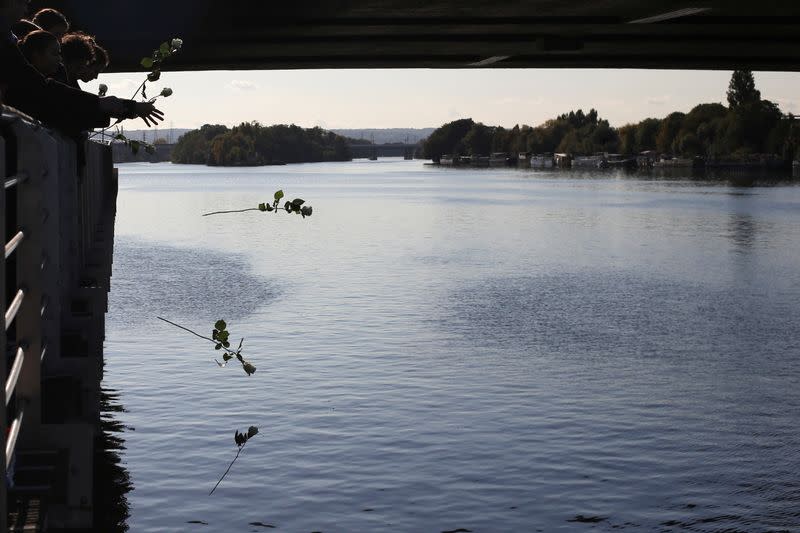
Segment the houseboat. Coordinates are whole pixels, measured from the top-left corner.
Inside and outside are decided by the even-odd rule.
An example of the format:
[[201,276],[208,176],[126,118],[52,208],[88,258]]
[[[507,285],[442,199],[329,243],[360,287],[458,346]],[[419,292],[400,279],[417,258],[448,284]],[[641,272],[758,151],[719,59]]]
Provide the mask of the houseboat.
[[566,169],[571,168],[571,162],[572,160],[570,155],[566,153],[555,153],[553,158],[555,166],[558,168],[564,168]]
[[637,168],[637,158],[629,157],[619,154],[608,154],[606,157],[606,164],[607,168],[629,170],[633,170]]
[[597,154],[590,156],[576,156],[572,158],[571,168],[575,169],[595,169],[604,168],[607,166],[606,159],[604,154]]
[[546,154],[541,154],[535,155],[530,158],[530,167],[536,169],[552,169],[554,166],[554,159],[553,154],[548,153]]
[[689,158],[682,158],[663,156],[658,160],[653,163],[654,168],[694,168],[696,165],[696,160]]
[[657,158],[657,154],[654,150],[641,151],[636,158],[636,162],[639,169],[652,169]]
[[510,166],[509,161],[508,154],[501,152],[492,153],[489,159],[489,167],[505,167]]
[[469,165],[473,167],[486,168],[490,166],[490,156],[472,155],[470,159]]

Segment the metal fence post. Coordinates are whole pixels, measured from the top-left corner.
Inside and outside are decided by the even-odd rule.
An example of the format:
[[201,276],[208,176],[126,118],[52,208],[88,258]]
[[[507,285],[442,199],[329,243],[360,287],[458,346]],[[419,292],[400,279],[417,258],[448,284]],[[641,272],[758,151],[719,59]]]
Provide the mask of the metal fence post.
[[[2,352],[2,360],[0,364],[0,386],[0,396],[2,396],[2,413],[0,413],[0,441],[2,445],[0,453],[0,473],[2,473],[2,480],[0,480],[0,531],[7,532],[7,501],[6,474],[7,468],[5,455],[6,433],[7,423],[5,409],[6,402],[5,391],[7,360],[7,344],[5,328],[5,323],[0,330],[0,348]],[[5,221],[6,215],[5,190],[6,165],[5,160],[5,141],[0,136],[0,176],[3,183],[0,187],[0,235],[4,244],[6,239]],[[5,254],[0,261],[0,301],[3,312],[5,312],[6,302],[6,295]]]
[[18,147],[17,161],[19,167],[26,169],[28,179],[19,185],[18,204],[18,216],[20,228],[25,232],[25,241],[17,252],[17,277],[19,286],[25,290],[25,302],[19,312],[17,323],[18,342],[24,343],[26,355],[17,386],[19,396],[25,407],[25,424],[22,437],[36,434],[41,421],[41,359],[43,330],[42,311],[48,296],[45,291],[42,264],[47,240],[46,231],[52,222],[45,209],[43,200],[49,173],[58,171],[54,164],[57,153],[55,141],[43,130],[18,121],[13,127]]

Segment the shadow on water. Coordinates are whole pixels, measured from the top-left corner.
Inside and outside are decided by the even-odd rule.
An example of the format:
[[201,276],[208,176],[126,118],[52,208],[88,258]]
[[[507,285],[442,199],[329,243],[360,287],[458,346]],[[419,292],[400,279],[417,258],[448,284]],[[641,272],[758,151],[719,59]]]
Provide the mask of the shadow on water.
[[740,188],[779,186],[798,184],[798,180],[792,175],[791,170],[762,168],[657,168],[648,170],[634,172],[627,174],[632,177],[656,180],[671,181],[681,181],[686,180],[702,185],[720,184]]
[[[114,264],[107,325],[109,335],[145,327],[159,315],[180,321],[191,321],[201,317],[234,319],[249,315],[279,294],[277,285],[251,274],[249,266],[241,255],[225,254],[204,249],[187,249],[119,238],[115,241]],[[100,427],[95,442],[94,500],[95,504],[94,531],[105,533],[127,532],[130,509],[127,495],[134,489],[129,473],[122,465],[126,447],[124,433],[133,429],[119,421],[125,411],[118,392],[112,389],[102,389],[100,395]]]
[[240,318],[251,314],[260,306],[279,295],[278,285],[253,275],[243,257],[235,254],[224,254],[204,249],[187,249],[129,240],[120,238],[115,242],[114,263],[108,320],[108,331],[138,327],[154,320],[157,315],[176,320],[224,316],[229,320]]
[[731,240],[735,245],[737,250],[741,252],[745,252],[750,250],[756,242],[758,227],[756,221],[751,215],[738,213],[734,213],[730,215],[728,226],[728,234]]
[[127,520],[129,516],[129,504],[126,496],[133,488],[129,473],[122,465],[121,455],[125,449],[125,440],[123,436],[126,427],[116,419],[115,413],[125,412],[117,392],[112,390],[100,389],[100,428],[95,440],[94,477],[94,531],[100,533],[118,533],[128,531]]
[[[700,350],[709,357],[719,353],[742,353],[755,347],[763,355],[771,348],[777,353],[789,349],[790,332],[797,330],[797,318],[785,314],[785,299],[766,295],[758,284],[717,287],[691,281],[648,277],[629,271],[582,272],[485,279],[473,286],[460,287],[448,298],[440,314],[441,327],[486,347],[502,347],[516,353],[527,353],[531,350],[547,353],[575,354],[599,352],[620,355],[658,355],[666,357],[688,356]],[[757,232],[751,222],[746,219],[732,221],[731,238],[741,247],[751,246]]]

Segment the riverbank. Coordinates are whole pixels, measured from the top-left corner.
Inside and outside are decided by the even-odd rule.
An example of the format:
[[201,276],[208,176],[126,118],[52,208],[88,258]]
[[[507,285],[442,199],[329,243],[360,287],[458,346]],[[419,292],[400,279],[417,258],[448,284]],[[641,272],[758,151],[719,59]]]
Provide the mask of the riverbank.
[[629,155],[602,153],[589,156],[576,156],[569,154],[532,154],[528,152],[520,153],[516,156],[506,153],[496,153],[489,156],[461,156],[445,155],[430,164],[435,166],[465,168],[516,168],[540,170],[576,170],[580,171],[595,170],[654,171],[671,171],[714,174],[719,172],[738,173],[772,173],[791,176],[800,174],[800,161],[786,161],[773,156],[766,155],[743,158],[679,158],[656,155],[652,150],[638,155]]

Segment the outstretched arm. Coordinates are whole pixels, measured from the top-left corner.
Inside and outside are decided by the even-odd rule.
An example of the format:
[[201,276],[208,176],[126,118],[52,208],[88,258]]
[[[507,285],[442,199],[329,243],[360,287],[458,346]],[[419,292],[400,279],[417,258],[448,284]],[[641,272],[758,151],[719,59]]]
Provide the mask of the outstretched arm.
[[142,118],[148,127],[156,125],[158,121],[163,121],[164,113],[159,110],[150,102],[138,102],[131,100],[126,100],[111,96],[100,98],[100,108],[106,113],[111,116],[122,119],[135,118]]

